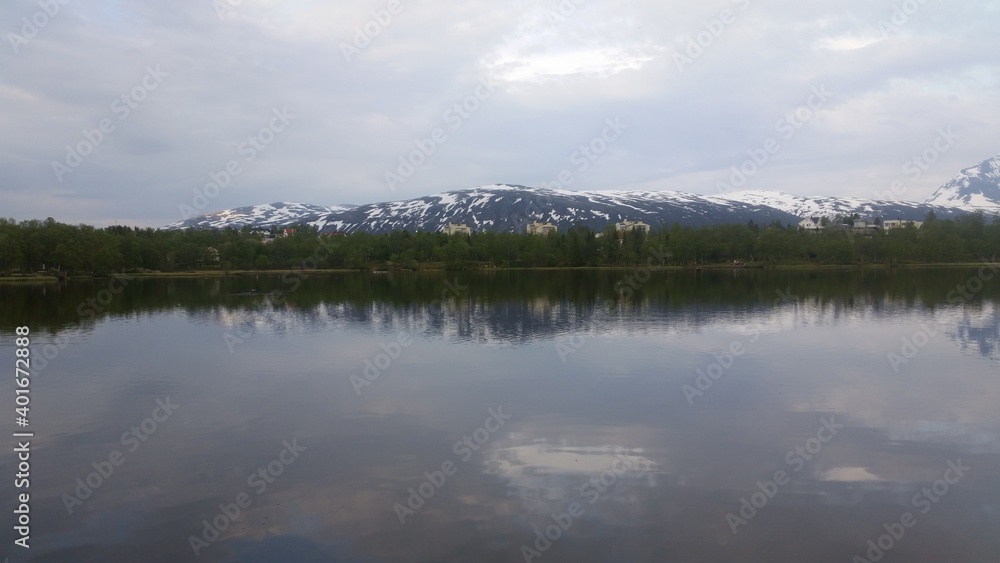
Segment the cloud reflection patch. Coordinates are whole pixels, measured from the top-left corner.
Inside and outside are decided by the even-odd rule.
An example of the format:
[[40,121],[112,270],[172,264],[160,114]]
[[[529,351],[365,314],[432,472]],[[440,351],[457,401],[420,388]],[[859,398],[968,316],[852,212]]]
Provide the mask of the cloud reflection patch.
[[820,479],[824,481],[855,482],[878,481],[883,480],[863,467],[836,467],[826,471],[821,475]]
[[494,450],[484,460],[484,468],[486,472],[500,476],[508,480],[508,486],[515,490],[518,496],[542,500],[555,500],[574,497],[578,488],[590,479],[608,470],[617,463],[627,465],[628,470],[623,477],[638,480],[645,479],[649,486],[655,485],[652,476],[658,464],[642,455],[643,449],[608,445],[590,446],[554,444],[544,440],[535,440],[530,443]]

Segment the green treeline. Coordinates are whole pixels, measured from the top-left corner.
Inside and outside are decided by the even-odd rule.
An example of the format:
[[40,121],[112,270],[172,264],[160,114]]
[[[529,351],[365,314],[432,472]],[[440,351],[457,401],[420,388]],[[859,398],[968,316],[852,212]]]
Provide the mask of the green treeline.
[[101,229],[85,225],[66,225],[51,219],[23,221],[0,219],[0,275],[57,270],[72,275],[143,269],[167,272],[217,269],[362,269],[489,266],[504,267],[627,266],[647,263],[652,256],[655,264],[679,266],[741,262],[753,265],[786,264],[889,264],[974,262],[1000,254],[1000,220],[987,221],[982,214],[970,214],[954,220],[937,220],[930,216],[921,228],[908,227],[865,234],[837,227],[818,232],[808,232],[776,223],[765,226],[752,223],[691,227],[676,226],[647,234],[640,231],[617,233],[612,225],[600,234],[580,225],[549,236],[482,232],[470,236],[398,231],[380,235],[361,233],[321,237],[313,226],[298,226],[290,236],[278,236],[266,243],[249,229],[163,231],[116,226]]

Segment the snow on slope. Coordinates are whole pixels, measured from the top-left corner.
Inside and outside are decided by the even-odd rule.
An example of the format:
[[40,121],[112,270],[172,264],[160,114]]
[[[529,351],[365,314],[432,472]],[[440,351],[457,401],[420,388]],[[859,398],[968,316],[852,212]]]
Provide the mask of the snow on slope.
[[736,201],[775,208],[786,212],[801,218],[858,214],[862,216],[921,221],[932,209],[939,218],[949,218],[959,215],[962,211],[955,208],[916,202],[873,200],[845,197],[809,197],[770,191],[741,191],[708,197],[723,201]]
[[291,202],[276,202],[274,203],[242,207],[208,214],[183,220],[164,227],[165,230],[192,228],[240,228],[246,225],[255,226],[282,226],[307,222],[321,228],[325,223],[322,219],[330,214],[346,211],[353,207],[344,205],[324,206]]
[[362,231],[378,233],[400,230],[437,231],[450,221],[465,223],[473,229],[507,232],[524,232],[526,225],[532,221],[551,222],[564,230],[580,222],[593,230],[603,230],[609,224],[626,219],[641,220],[655,227],[664,227],[672,224],[697,225],[754,221],[763,222],[795,222],[796,218],[782,211],[749,203],[720,201],[693,194],[674,192],[576,191],[535,188],[513,185],[498,184],[448,192],[404,201],[374,203],[331,215],[326,220],[325,230],[347,232]]
[[951,207],[956,207],[970,211],[982,210],[987,213],[1000,214],[1000,154],[977,165],[963,170],[947,183],[939,188],[925,203]]

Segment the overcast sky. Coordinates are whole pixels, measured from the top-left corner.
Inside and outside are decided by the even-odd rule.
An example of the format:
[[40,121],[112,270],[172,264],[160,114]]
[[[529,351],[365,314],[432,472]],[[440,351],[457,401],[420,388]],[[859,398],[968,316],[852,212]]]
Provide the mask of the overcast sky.
[[[801,0],[452,2],[414,1],[177,0],[144,2],[81,0],[5,0],[0,7],[0,216],[22,219],[51,217],[71,223],[159,226],[182,219],[181,205],[208,211],[276,201],[295,201],[325,205],[396,200],[491,183],[542,185],[569,171],[571,190],[644,189],[714,194],[732,188],[786,191],[793,194],[874,197],[898,180],[896,198],[921,201],[961,169],[1000,153],[1000,1],[850,0],[805,3]],[[752,172],[741,187],[730,182],[734,165]],[[919,168],[903,165],[922,154],[934,162]],[[228,186],[206,187],[213,175]],[[744,163],[753,153],[763,165]]]

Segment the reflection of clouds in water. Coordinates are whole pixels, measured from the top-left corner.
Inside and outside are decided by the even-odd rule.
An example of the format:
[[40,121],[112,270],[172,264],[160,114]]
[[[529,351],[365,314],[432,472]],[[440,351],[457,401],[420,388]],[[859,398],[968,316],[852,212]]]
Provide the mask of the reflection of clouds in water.
[[876,481],[881,480],[878,476],[870,472],[865,467],[837,467],[824,471],[818,480],[826,481],[855,482]]
[[605,472],[616,473],[616,479],[628,479],[633,483],[645,482],[646,486],[655,486],[653,474],[658,464],[642,455],[643,449],[609,445],[591,446],[551,442],[545,439],[528,439],[523,435],[512,435],[512,441],[519,444],[494,450],[484,454],[484,471],[507,480],[507,486],[519,497],[526,500],[552,501],[577,497],[581,486]]
[[960,311],[961,315],[956,321],[956,327],[954,331],[948,332],[948,337],[956,341],[963,352],[970,354],[983,356],[995,360],[1000,360],[1000,309],[995,302],[985,302],[975,309],[968,307]]
[[935,420],[892,420],[884,422],[884,426],[891,440],[898,442],[913,442],[951,447],[961,447],[963,451],[971,453],[1000,453],[1000,436],[995,425],[982,423]]
[[348,561],[353,560],[348,556],[343,554],[338,546],[325,545],[303,536],[289,534],[275,536],[269,535],[259,539],[248,539],[242,538],[233,540],[230,544],[232,555],[226,559],[226,563],[267,563],[275,561],[294,561],[303,563],[314,562],[327,562]]

